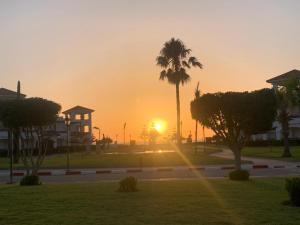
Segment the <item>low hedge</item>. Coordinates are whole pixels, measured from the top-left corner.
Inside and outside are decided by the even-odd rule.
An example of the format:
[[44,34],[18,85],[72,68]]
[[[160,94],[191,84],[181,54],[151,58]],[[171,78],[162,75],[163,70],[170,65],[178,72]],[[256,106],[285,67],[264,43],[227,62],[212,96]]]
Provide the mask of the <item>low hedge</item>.
[[24,176],[20,182],[20,185],[23,186],[29,186],[40,185],[41,183],[39,177],[40,176],[34,175],[26,175],[28,176]]
[[134,177],[131,176],[127,177],[123,179],[119,182],[119,187],[118,191],[121,192],[134,192],[138,190],[137,187],[137,179]]
[[290,198],[290,202],[292,205],[300,207],[300,178],[296,177],[298,178],[294,177],[296,178],[290,178],[286,179],[286,189],[288,192]]
[[249,180],[249,172],[246,170],[235,170],[229,173],[229,177],[231,180],[242,181]]

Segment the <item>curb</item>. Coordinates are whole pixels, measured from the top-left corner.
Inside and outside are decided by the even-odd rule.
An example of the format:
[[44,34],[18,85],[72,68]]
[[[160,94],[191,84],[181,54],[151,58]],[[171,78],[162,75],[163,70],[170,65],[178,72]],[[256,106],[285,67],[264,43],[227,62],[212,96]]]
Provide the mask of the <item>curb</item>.
[[[169,167],[147,168],[143,168],[111,169],[89,170],[68,170],[70,171],[64,170],[42,171],[38,172],[38,176],[63,176],[82,175],[93,174],[97,175],[106,174],[128,174],[133,173],[152,172],[163,172],[186,171],[194,171],[225,170],[234,170],[236,166],[222,166],[220,167],[209,166],[205,167]],[[261,169],[275,169],[294,168],[299,169],[300,165],[293,166],[283,165],[273,165],[257,164],[255,165],[244,165],[244,169],[254,169],[252,170]],[[13,172],[13,176],[17,177],[21,177],[25,175],[26,172],[17,170]],[[6,173],[1,173],[0,176],[9,176],[9,171]]]

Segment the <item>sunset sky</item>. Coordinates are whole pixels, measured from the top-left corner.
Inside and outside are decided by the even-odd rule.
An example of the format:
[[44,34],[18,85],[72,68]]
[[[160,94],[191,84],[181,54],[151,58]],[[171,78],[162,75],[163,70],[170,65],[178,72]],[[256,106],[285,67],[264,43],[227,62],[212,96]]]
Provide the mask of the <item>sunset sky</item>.
[[176,121],[175,100],[175,87],[158,80],[160,68],[156,66],[155,60],[164,42],[173,37],[180,38],[204,66],[204,70],[194,69],[189,71],[192,81],[181,89],[181,106],[184,136],[188,136],[190,129],[194,135],[194,123],[190,115],[189,105],[194,95],[194,90],[199,80],[201,92],[234,91],[252,90],[270,86],[264,80],[294,69],[300,69],[300,1],[296,0],[243,0],[188,0],[182,1],[172,0],[80,0],[45,0],[27,1],[0,0],[0,86],[14,90],[18,79],[22,83],[22,91],[30,97],[42,97],[53,100],[61,104],[64,110],[76,105],[80,105],[95,109],[93,125],[101,127],[102,131],[114,138],[118,133],[121,141],[123,122],[127,122],[127,133],[132,135],[132,139],[138,139],[144,125],[157,118],[167,121],[169,130],[174,130]]

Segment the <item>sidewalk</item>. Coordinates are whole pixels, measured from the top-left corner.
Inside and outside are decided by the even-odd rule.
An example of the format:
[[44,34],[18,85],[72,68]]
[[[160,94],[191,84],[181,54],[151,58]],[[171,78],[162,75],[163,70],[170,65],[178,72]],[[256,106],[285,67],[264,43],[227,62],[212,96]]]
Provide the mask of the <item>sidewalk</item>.
[[[249,157],[242,156],[242,160],[250,161],[254,164],[263,165],[267,165],[271,166],[278,165],[289,167],[293,167],[299,165],[300,163],[294,162],[290,162],[278,160],[268,159],[261,158]],[[227,149],[223,149],[223,151],[221,152],[211,154],[211,156],[213,156],[228,159],[234,159],[234,155],[233,155],[232,151],[231,151]]]

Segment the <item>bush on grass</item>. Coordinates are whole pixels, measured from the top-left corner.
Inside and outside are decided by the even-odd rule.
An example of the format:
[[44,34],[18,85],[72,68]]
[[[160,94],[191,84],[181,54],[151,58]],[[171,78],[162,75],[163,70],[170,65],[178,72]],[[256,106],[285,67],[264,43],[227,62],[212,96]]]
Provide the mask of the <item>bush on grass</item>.
[[288,192],[290,199],[290,204],[296,206],[300,207],[300,178],[289,178],[287,179],[286,180],[286,189]]
[[134,177],[130,176],[128,177],[127,177],[123,179],[119,182],[119,187],[118,191],[121,192],[133,192],[137,191],[137,179]]
[[235,170],[229,173],[229,177],[231,180],[242,181],[249,180],[249,172],[246,170]]
[[26,175],[28,176],[24,176],[20,182],[20,185],[23,186],[27,186],[40,185],[41,183],[38,176],[36,175]]

